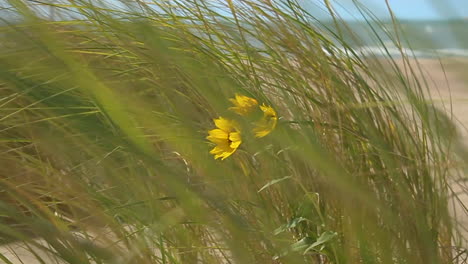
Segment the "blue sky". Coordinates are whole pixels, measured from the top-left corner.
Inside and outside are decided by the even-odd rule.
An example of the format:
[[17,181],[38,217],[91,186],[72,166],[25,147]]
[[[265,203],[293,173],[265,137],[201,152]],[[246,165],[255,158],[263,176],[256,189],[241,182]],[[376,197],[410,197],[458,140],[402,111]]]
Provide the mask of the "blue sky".
[[[398,18],[403,19],[419,20],[430,19],[464,18],[468,18],[468,0],[388,0],[392,9]],[[388,12],[386,7],[385,0],[361,0],[361,2],[367,6],[372,12],[382,18],[388,17]],[[335,0],[334,2],[341,15],[346,19],[353,19],[353,16],[359,16],[353,7],[352,0]],[[340,5],[350,13],[344,12],[337,6]]]
[[[468,0],[388,0],[394,12],[399,19],[420,20],[443,20],[449,18],[468,18]],[[342,17],[347,20],[360,20],[360,16],[353,3],[353,0],[330,0],[334,5],[336,9]],[[368,8],[381,19],[384,20],[389,17],[387,8],[385,4],[385,0],[357,0]],[[324,0],[296,0],[305,6],[310,12],[318,17],[327,17],[324,13],[319,11],[319,6],[323,8],[323,4]],[[122,0],[104,0],[104,2],[115,4]],[[6,0],[0,0],[0,6],[5,6]],[[217,1],[224,1],[222,0],[214,0]],[[236,1],[243,1],[241,0],[233,0]]]

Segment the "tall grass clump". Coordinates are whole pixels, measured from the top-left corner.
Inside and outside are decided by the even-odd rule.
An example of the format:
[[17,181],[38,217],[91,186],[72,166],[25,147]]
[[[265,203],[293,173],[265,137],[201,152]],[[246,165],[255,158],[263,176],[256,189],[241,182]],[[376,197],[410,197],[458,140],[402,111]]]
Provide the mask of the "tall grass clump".
[[[461,244],[456,223],[449,215],[450,175],[456,172],[452,148],[459,146],[450,117],[434,107],[426,92],[427,84],[411,76],[420,69],[402,52],[403,71],[392,57],[364,57],[353,50],[351,42],[358,41],[326,0],[321,7],[330,14],[331,23],[323,23],[293,1],[206,1],[202,0],[166,1],[29,1],[8,0],[0,36],[0,125],[1,243],[23,247],[40,263],[238,263],[454,263],[453,247]],[[379,43],[378,24],[369,23],[369,33]],[[397,47],[401,47],[402,36],[391,36]],[[10,264],[7,256],[1,255],[2,260]]]

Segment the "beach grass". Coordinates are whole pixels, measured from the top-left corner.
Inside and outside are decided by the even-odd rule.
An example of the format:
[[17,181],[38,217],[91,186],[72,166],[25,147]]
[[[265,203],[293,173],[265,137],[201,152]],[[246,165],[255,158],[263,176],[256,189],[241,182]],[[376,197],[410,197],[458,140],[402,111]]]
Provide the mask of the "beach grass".
[[[358,40],[325,0],[322,7],[331,17],[333,26],[323,23],[294,1],[209,1],[199,0],[108,2],[75,0],[55,2],[9,0],[10,19],[4,19],[0,34],[0,236],[2,244],[17,243],[25,247],[41,263],[52,263],[50,259],[71,263],[387,263],[454,263],[455,249],[464,243],[457,221],[449,212],[454,205],[452,183],[462,172],[466,151],[460,142],[448,103],[445,109],[436,108],[427,90],[426,79],[416,78],[421,69],[403,49],[404,35],[390,35],[395,46],[402,49],[400,64],[390,56],[363,56],[351,48]],[[370,36],[385,47],[376,31],[380,23],[368,13]],[[49,260],[38,252],[47,252]],[[396,19],[392,25],[399,32]]]

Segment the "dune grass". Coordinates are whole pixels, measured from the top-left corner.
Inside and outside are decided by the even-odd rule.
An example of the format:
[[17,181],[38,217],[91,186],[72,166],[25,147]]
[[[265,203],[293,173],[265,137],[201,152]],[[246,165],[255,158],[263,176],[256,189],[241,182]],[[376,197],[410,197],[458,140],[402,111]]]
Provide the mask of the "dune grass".
[[[0,124],[1,244],[18,243],[26,247],[41,263],[53,263],[38,252],[47,251],[52,258],[70,263],[454,263],[454,248],[461,245],[457,224],[449,214],[452,175],[457,174],[460,161],[454,150],[464,153],[449,115],[435,108],[427,93],[427,84],[411,76],[421,70],[402,53],[403,69],[390,57],[365,58],[351,49],[349,29],[324,1],[323,8],[332,14],[334,27],[324,24],[292,1],[281,4],[268,1],[219,2],[199,0],[182,1],[126,2],[71,1],[49,2],[11,0],[9,12],[15,19],[5,20],[0,34]],[[243,141],[226,160],[215,159],[209,151],[216,146],[206,139],[218,117],[236,121]],[[277,124],[269,135],[259,138],[252,131],[264,117],[259,105],[271,106],[277,114]],[[240,115],[229,109],[236,94],[254,98],[258,103],[250,116]],[[403,36],[391,36],[398,48]]]

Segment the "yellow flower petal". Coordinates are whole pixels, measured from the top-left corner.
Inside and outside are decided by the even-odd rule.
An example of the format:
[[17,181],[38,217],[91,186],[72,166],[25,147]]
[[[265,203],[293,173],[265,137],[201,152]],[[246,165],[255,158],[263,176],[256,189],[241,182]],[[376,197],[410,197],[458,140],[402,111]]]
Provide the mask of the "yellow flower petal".
[[205,138],[207,139],[213,143],[217,144],[218,145],[222,144],[226,142],[226,139],[222,139],[209,136]]
[[246,115],[252,111],[258,104],[257,100],[254,99],[243,95],[237,94],[236,93],[235,98],[228,99],[234,106],[228,109],[240,115]]
[[210,154],[220,154],[222,153],[231,151],[231,149],[227,144],[224,146],[219,145],[213,148],[210,152]]
[[270,133],[271,131],[268,129],[254,129],[255,137],[260,138],[264,137]]
[[221,117],[219,118],[214,120],[216,127],[217,127],[222,130],[228,132],[232,131],[233,127],[233,121],[228,120]]
[[269,118],[277,118],[277,116],[276,112],[272,107],[268,106],[267,106],[264,104],[263,103],[260,107],[261,109],[264,113],[264,117]]
[[237,149],[233,149],[227,145],[226,146],[220,147],[218,146],[211,150],[210,153],[215,155],[214,157],[215,159],[222,158],[222,160],[223,160],[228,156],[232,154]]
[[233,132],[229,134],[229,141],[231,142],[230,147],[233,148],[238,148],[241,143],[241,136],[239,132]]
[[[221,155],[218,156],[222,158],[220,159],[223,160],[230,156],[234,153],[236,149],[231,149],[233,150],[229,152],[225,152]],[[216,160],[216,155],[215,158]]]
[[208,131],[208,135],[209,134],[206,138],[217,145],[214,148],[210,150],[210,154],[213,154],[215,159],[221,158],[222,161],[234,153],[240,145],[242,141],[240,132],[237,125],[234,121],[226,119],[221,117],[214,120],[215,124],[218,128]]
[[221,129],[215,129],[208,131],[209,135],[208,137],[222,139],[228,139],[229,135],[229,132],[226,131]]
[[258,104],[257,100],[256,100],[253,98],[242,95],[236,94],[235,96],[235,100],[240,104],[238,105],[249,106],[254,106]]
[[255,137],[260,138],[265,136],[272,132],[275,128],[277,124],[277,115],[275,110],[271,107],[264,104],[260,107],[264,114],[263,118],[258,122],[256,127],[253,130],[254,134],[255,132]]
[[229,140],[234,142],[235,141],[241,141],[241,136],[239,132],[233,132],[229,133]]
[[241,142],[242,141],[234,141],[236,142],[231,142],[230,147],[234,149],[236,149],[240,146]]

